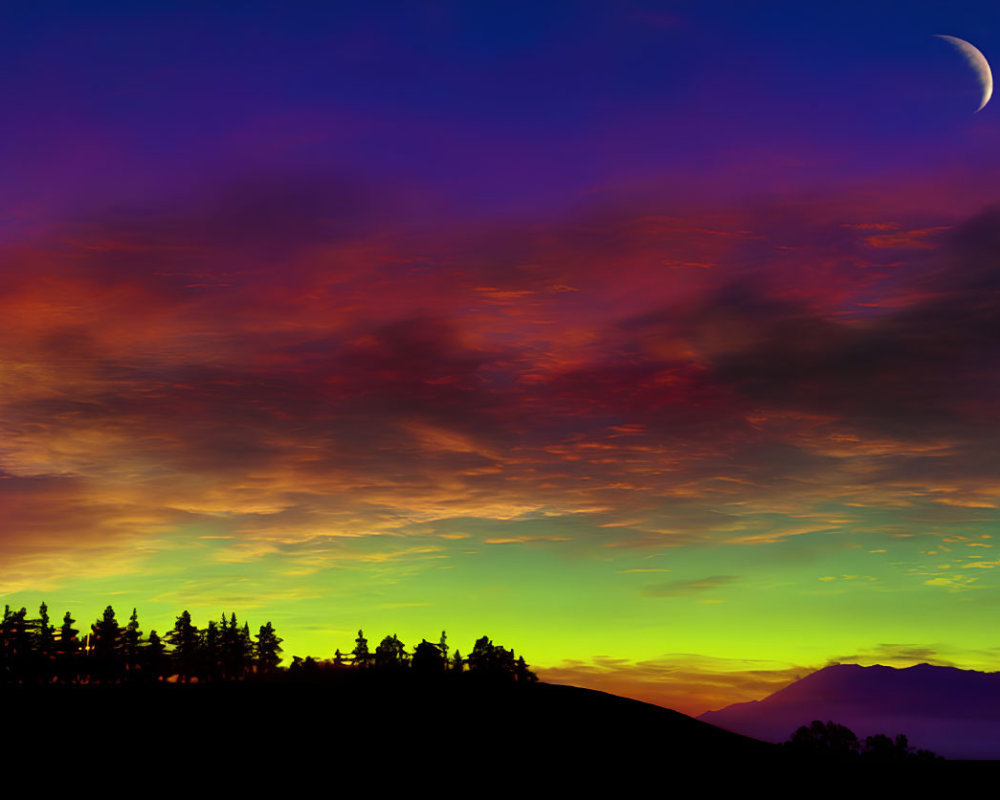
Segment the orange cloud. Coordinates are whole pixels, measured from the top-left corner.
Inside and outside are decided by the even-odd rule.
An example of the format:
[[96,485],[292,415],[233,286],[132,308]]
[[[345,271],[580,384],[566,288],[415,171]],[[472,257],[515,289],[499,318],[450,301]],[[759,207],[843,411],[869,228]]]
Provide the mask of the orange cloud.
[[665,707],[693,716],[734,703],[761,699],[812,672],[812,668],[773,663],[713,658],[694,655],[673,655],[655,659],[635,662],[624,659],[597,656],[590,661],[568,661],[549,667],[538,668],[539,678],[549,682],[575,685],[633,698]]

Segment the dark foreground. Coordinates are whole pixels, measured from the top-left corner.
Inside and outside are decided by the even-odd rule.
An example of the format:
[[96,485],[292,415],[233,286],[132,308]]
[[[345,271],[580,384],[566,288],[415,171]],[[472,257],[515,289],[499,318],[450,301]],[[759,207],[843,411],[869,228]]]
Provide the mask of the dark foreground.
[[159,787],[181,794],[307,792],[331,796],[350,786],[382,787],[386,793],[408,795],[424,784],[432,794],[472,793],[530,795],[538,791],[637,791],[641,786],[659,795],[674,794],[682,785],[705,787],[756,785],[791,795],[803,783],[850,787],[873,780],[897,786],[956,780],[998,772],[996,763],[949,762],[896,768],[803,762],[789,758],[780,747],[733,734],[670,710],[590,690],[546,684],[499,685],[471,680],[396,680],[356,675],[313,683],[285,681],[195,685],[4,687],[0,741],[6,764],[44,776],[49,786],[70,786],[78,780],[108,796],[153,792]]

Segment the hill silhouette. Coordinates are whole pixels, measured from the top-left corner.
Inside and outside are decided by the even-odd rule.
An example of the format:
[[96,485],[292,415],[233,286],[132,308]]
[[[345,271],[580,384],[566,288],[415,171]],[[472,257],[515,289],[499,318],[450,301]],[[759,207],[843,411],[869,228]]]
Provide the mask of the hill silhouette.
[[356,791],[398,795],[425,783],[488,797],[553,792],[618,796],[654,787],[666,795],[683,786],[711,786],[717,791],[821,781],[826,786],[852,787],[859,780],[883,779],[893,788],[941,776],[949,780],[966,775],[951,769],[958,761],[901,770],[799,761],[781,747],[734,734],[670,710],[592,690],[569,686],[444,679],[348,673],[335,679],[291,680],[284,678],[207,684],[5,686],[0,692],[5,724],[0,735],[9,772],[42,776],[48,785],[69,788],[81,782],[104,782],[103,795],[169,790],[229,796],[251,792],[256,796],[308,791],[329,794]]
[[49,741],[54,749],[99,749],[109,742],[119,749],[172,750],[181,741],[191,752],[239,753],[242,757],[284,759],[319,754],[333,748],[360,761],[383,758],[387,750],[399,750],[396,756],[416,758],[441,749],[474,761],[489,762],[495,754],[517,753],[523,759],[642,757],[668,758],[682,764],[710,757],[747,762],[774,758],[779,748],[701,722],[672,710],[584,688],[540,683],[526,686],[477,680],[469,674],[458,679],[346,674],[314,680],[250,680],[239,683],[6,687],[1,693],[7,726],[27,741]]
[[989,673],[923,664],[901,669],[879,665],[866,667],[852,664],[841,664],[827,667],[789,685],[762,700],[736,704],[700,715],[699,719],[722,728],[766,741],[779,742],[786,740],[794,730],[815,720],[832,720],[847,726],[860,737],[882,733],[890,735],[904,733],[913,747],[927,749],[951,759],[1000,759],[1000,673]]
[[[379,783],[378,795],[400,793],[411,779],[444,792],[449,781],[465,781],[463,790],[490,796],[540,788],[591,794],[596,786],[616,795],[653,784],[667,792],[673,782],[770,781],[799,774],[853,780],[868,767],[841,764],[730,732],[671,710],[589,689],[540,683],[523,657],[482,635],[464,657],[451,647],[443,630],[438,641],[423,640],[410,649],[393,633],[371,643],[360,629],[349,654],[338,649],[330,661],[296,657],[284,668],[280,638],[269,621],[255,634],[232,613],[199,628],[184,610],[164,637],[143,634],[136,609],[122,626],[110,604],[82,638],[69,611],[57,628],[43,603],[36,618],[6,606],[0,625],[0,745],[7,774],[34,775],[54,790],[96,785],[104,795],[163,791],[253,795],[351,788],[367,791]],[[884,771],[896,780],[947,768],[923,765]]]

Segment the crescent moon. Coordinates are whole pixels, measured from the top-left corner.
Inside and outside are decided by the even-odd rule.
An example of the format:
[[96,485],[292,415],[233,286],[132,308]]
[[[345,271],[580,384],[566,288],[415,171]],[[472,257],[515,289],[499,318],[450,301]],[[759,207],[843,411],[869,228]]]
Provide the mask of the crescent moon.
[[993,87],[993,79],[989,63],[981,51],[967,41],[954,36],[944,35],[935,35],[953,45],[960,51],[977,75],[982,87],[982,97],[981,102],[976,112],[980,111],[989,101],[992,95]]

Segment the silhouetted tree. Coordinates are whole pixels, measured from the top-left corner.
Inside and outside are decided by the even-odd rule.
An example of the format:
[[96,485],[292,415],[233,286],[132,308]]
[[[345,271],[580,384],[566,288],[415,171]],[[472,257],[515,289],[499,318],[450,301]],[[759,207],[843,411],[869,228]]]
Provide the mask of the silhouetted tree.
[[96,657],[109,659],[114,656],[121,643],[122,631],[113,609],[109,604],[104,611],[101,619],[91,625],[92,633],[91,647]]
[[837,760],[859,758],[863,761],[882,763],[897,763],[914,761],[932,762],[940,759],[933,753],[926,750],[912,751],[905,735],[899,734],[893,739],[883,733],[866,737],[863,744],[857,738],[854,733],[844,726],[830,721],[826,723],[816,720],[809,726],[801,726],[785,744],[785,748],[799,756]]
[[[145,643],[142,638],[137,609],[133,608],[128,624],[122,629],[110,604],[92,627],[82,651],[70,612],[66,612],[57,636],[45,603],[40,604],[38,619],[27,620],[25,608],[15,612],[7,605],[0,620],[0,683],[50,683],[55,676],[67,684],[75,681],[116,682],[122,679],[156,681],[175,675],[184,682],[240,679],[252,673],[268,674],[280,669],[282,641],[269,620],[253,640],[247,623],[238,625],[235,613],[212,622],[200,633],[187,609],[178,616],[164,643],[154,630]],[[358,668],[376,666],[382,671],[402,671],[410,668],[421,674],[461,673],[466,664],[474,675],[523,682],[537,681],[523,658],[515,658],[514,652],[494,644],[486,635],[477,640],[467,660],[456,649],[449,663],[446,631],[436,643],[423,638],[410,657],[402,641],[394,634],[384,637],[372,654],[363,630],[359,629],[350,664]],[[312,657],[295,657],[288,671],[303,676],[318,676],[331,666],[317,663]],[[886,738],[869,738],[865,752],[878,753],[888,750]],[[337,649],[331,667],[342,669],[347,666],[345,655]],[[807,741],[811,729],[803,729],[795,735],[799,743]],[[906,743],[898,738],[894,746],[908,750]]]
[[173,659],[178,677],[188,683],[197,670],[199,637],[197,628],[192,624],[189,611],[185,610],[177,618],[173,629],[167,636],[167,640],[173,647]]
[[242,629],[238,625],[236,616],[233,612],[227,624],[223,614],[223,622],[220,633],[222,669],[223,677],[230,679],[242,678],[249,670],[252,662],[253,644],[250,638],[249,628],[245,625]]
[[240,632],[239,638],[244,655],[245,670],[249,671],[254,666],[255,660],[255,650],[254,643],[251,636],[248,622],[245,622]]
[[859,753],[863,759],[882,762],[896,762],[906,760],[910,753],[906,736],[901,734],[896,736],[895,740],[884,734],[878,734],[866,737]]
[[120,653],[122,630],[116,618],[113,608],[109,604],[104,611],[101,619],[91,625],[91,652],[88,661],[88,668],[92,679],[102,682],[114,682],[119,679],[120,674],[118,657]]
[[352,653],[353,660],[352,661],[353,665],[358,668],[366,668],[371,665],[372,659],[368,646],[368,640],[364,637],[363,630],[359,629],[358,636],[355,641],[356,645]]
[[199,673],[200,679],[215,680],[221,676],[221,637],[219,628],[214,621],[210,621],[201,637]]
[[39,608],[39,618],[31,622],[29,633],[30,638],[29,645],[31,651],[30,682],[49,683],[55,675],[55,628],[51,625],[46,603],[42,602]]
[[856,735],[845,726],[829,721],[825,723],[815,719],[810,726],[803,726],[796,730],[787,744],[788,749],[799,755],[840,759],[849,758],[859,753],[859,742]]
[[[514,653],[502,647],[494,645],[488,637],[482,636],[475,644],[467,660],[470,673],[494,679],[518,680],[519,676],[518,666],[514,658]],[[524,665],[524,673],[527,677],[527,665]]]
[[266,673],[274,671],[281,660],[280,654],[282,650],[280,644],[283,640],[277,637],[269,620],[265,625],[260,627],[257,639],[256,651],[258,667],[261,672]]
[[3,619],[0,623],[0,668],[0,682],[21,683],[30,673],[31,645],[27,621],[27,610],[23,607],[16,613],[5,605]]
[[75,653],[79,647],[79,643],[77,639],[78,630],[73,627],[75,621],[71,616],[70,612],[66,611],[62,623],[59,630],[59,636],[57,644],[57,650],[60,655]]
[[74,683],[78,678],[78,656],[79,642],[77,638],[78,630],[73,627],[75,621],[68,610],[64,616],[55,645],[57,657],[56,670],[59,680],[64,683]]
[[55,649],[55,628],[50,623],[47,606],[43,601],[39,608],[39,616],[36,648],[39,654],[46,659],[54,653]]
[[10,618],[11,613],[9,604],[5,604],[3,615],[0,621],[0,685],[8,682],[12,680],[11,669],[11,659],[9,635]]
[[134,678],[137,671],[140,667],[140,653],[141,633],[138,620],[137,611],[134,607],[129,621],[122,635],[122,645],[121,650],[124,661],[125,672]]
[[391,636],[386,636],[378,646],[375,653],[375,664],[377,668],[384,669],[399,669],[407,666],[407,655],[403,644],[394,634]]
[[473,649],[467,659],[467,664],[470,672],[485,671],[492,657],[494,646],[488,637],[484,636],[475,642]]
[[145,679],[149,681],[158,681],[163,677],[167,667],[166,649],[155,629],[150,631],[149,636],[142,650],[141,658],[143,667],[142,672]]
[[412,658],[412,668],[415,673],[426,674],[439,674],[444,672],[446,664],[440,644],[434,644],[424,639],[416,646]]
[[860,751],[861,759],[868,761],[873,761],[881,763],[898,763],[906,761],[927,762],[933,762],[942,759],[929,750],[914,750],[909,745],[908,738],[903,734],[899,734],[893,739],[884,734],[878,734],[866,737]]
[[522,655],[517,660],[515,666],[515,676],[518,682],[527,683],[533,683],[538,681],[537,675],[529,669]]

